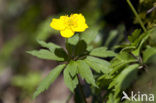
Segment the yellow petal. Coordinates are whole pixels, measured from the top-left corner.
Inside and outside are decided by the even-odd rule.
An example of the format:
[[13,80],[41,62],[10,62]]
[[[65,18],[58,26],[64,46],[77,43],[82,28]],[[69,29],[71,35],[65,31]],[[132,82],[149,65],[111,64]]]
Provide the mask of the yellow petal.
[[73,36],[74,34],[74,32],[70,29],[66,28],[68,29],[63,30],[60,32],[62,37],[69,38]]
[[52,21],[50,25],[53,29],[58,30],[64,30],[65,28],[65,26],[64,21],[63,21],[60,19],[52,19]]
[[76,25],[75,25],[71,27],[73,31],[80,32],[81,32],[85,31],[88,27],[88,25],[86,23],[84,16],[81,14],[75,14],[71,15],[70,19],[71,18],[73,22],[75,22]]
[[74,27],[76,26],[72,26],[72,30],[76,32],[81,32],[85,31],[88,27],[86,24],[82,23],[78,23],[78,26]]
[[62,16],[61,15],[60,20],[64,21],[64,23],[68,22],[69,18],[68,16]]

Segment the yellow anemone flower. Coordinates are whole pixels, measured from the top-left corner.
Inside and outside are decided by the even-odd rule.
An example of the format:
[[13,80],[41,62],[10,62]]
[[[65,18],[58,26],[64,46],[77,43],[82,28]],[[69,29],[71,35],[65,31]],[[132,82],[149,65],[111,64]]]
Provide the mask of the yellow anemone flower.
[[81,14],[72,14],[69,16],[62,16],[58,19],[52,19],[52,22],[50,24],[51,27],[56,30],[60,30],[60,33],[62,37],[69,38],[73,36],[75,32],[81,32],[85,31],[88,27],[88,25],[86,23],[84,16]]

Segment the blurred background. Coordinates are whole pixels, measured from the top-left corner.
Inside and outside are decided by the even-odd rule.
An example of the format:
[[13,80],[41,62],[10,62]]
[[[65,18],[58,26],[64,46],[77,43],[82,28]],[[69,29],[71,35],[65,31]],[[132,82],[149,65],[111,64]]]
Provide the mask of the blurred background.
[[[82,13],[85,17],[90,29],[86,32],[93,33],[98,33],[98,35],[95,39],[92,45],[97,46],[106,46],[110,48],[110,49],[114,49],[114,45],[119,45],[123,43],[127,42],[127,38],[131,33],[135,29],[140,27],[135,17],[126,2],[126,0],[0,0],[0,103],[65,103],[68,99],[71,93],[66,87],[63,80],[62,76],[59,77],[46,92],[42,93],[39,97],[32,101],[32,95],[36,88],[38,84],[47,74],[50,70],[58,64],[57,62],[53,61],[42,60],[32,56],[25,52],[29,50],[42,48],[36,42],[37,39],[43,40],[49,42],[53,42],[64,47],[64,38],[61,37],[58,32],[50,28],[49,25],[53,17],[57,18],[61,15],[69,15],[73,13]],[[131,88],[134,90],[148,92],[152,91],[156,91],[156,56],[153,56],[148,63],[149,67],[149,70],[141,75],[133,85]],[[152,10],[148,15],[146,12],[152,8],[155,0],[132,0],[133,5],[137,10],[144,23],[145,23],[147,28],[151,28],[156,25],[156,10]],[[151,44],[156,47],[156,34],[152,36]],[[73,103],[74,97],[72,97],[70,103]],[[91,98],[88,98],[88,101],[91,101]]]

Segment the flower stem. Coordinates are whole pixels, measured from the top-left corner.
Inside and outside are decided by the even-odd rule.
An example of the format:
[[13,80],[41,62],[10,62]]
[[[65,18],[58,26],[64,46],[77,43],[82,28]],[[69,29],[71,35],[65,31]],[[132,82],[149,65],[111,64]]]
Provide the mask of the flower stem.
[[69,47],[68,42],[68,38],[66,38],[65,41],[66,50],[69,57],[69,61],[72,57],[69,51],[68,52]]
[[127,2],[134,14],[137,18],[141,26],[145,33],[147,31],[140,17],[134,7],[130,1],[131,0],[127,0]]
[[65,44],[67,50],[68,47],[68,38],[65,38]]
[[85,103],[87,103],[83,89],[81,84],[79,76],[77,74],[78,82],[79,80],[79,85],[80,93],[84,102]]

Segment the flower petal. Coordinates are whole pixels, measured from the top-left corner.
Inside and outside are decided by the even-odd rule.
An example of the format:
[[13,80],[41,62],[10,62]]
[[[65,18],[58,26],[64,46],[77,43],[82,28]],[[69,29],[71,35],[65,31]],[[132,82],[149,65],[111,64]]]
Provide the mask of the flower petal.
[[72,30],[77,32],[81,32],[85,31],[88,27],[88,25],[86,23],[84,16],[81,14],[74,14],[69,17],[77,24],[76,26],[72,26]]
[[67,28],[68,29],[63,30],[60,32],[62,37],[69,38],[73,36],[74,34],[74,33],[71,29]]
[[60,20],[64,21],[64,23],[67,23],[69,19],[69,17],[67,16],[62,16],[61,15]]
[[52,19],[52,21],[50,25],[53,29],[58,30],[64,30],[65,28],[65,26],[64,21],[63,21],[60,19]]

